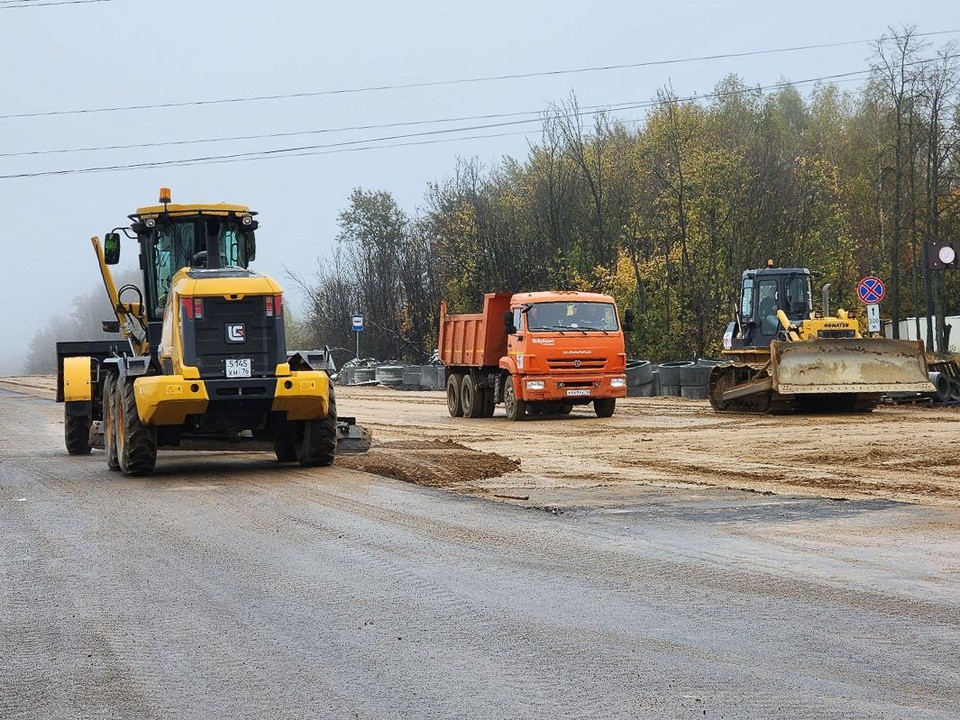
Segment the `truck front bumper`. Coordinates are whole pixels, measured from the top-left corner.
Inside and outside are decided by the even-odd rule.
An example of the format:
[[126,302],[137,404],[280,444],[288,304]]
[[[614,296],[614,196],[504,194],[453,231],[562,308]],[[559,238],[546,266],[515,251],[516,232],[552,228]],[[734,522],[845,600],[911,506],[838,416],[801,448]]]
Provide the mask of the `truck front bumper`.
[[626,375],[621,373],[613,373],[565,377],[530,375],[525,375],[518,378],[521,398],[529,402],[552,401],[570,402],[576,404],[589,402],[595,399],[627,397]]

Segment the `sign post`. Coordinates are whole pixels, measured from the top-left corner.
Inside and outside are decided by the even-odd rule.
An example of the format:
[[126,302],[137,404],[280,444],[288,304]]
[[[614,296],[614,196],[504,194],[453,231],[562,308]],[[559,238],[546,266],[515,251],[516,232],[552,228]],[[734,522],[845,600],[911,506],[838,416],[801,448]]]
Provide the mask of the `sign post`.
[[866,305],[868,322],[868,332],[880,332],[881,326],[879,304],[885,294],[885,287],[883,282],[878,278],[874,276],[867,276],[860,280],[857,287],[858,298]]
[[352,316],[352,328],[356,333],[356,358],[359,359],[359,343],[360,333],[363,329],[364,322],[364,318],[362,314],[357,314]]

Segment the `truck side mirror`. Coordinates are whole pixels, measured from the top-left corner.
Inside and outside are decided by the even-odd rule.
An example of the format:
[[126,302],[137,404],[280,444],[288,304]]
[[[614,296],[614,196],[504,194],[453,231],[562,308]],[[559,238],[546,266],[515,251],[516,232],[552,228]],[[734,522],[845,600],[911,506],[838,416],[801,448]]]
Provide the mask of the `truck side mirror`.
[[631,308],[627,308],[624,313],[624,317],[623,328],[626,332],[632,332],[634,328],[634,313]]
[[114,265],[118,263],[120,258],[120,237],[119,233],[113,232],[109,232],[104,235],[104,243],[103,247],[104,257],[104,262],[108,265]]
[[507,334],[510,335],[517,333],[517,329],[513,322],[513,313],[510,311],[505,311],[503,316],[504,322],[504,327]]

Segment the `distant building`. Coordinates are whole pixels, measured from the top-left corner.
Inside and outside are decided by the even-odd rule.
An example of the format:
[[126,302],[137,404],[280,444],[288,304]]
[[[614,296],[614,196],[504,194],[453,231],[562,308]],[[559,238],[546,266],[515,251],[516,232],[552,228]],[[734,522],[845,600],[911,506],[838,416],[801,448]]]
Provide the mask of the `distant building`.
[[[900,339],[922,340],[926,345],[926,317],[909,317],[899,323]],[[960,315],[946,317],[945,321],[949,331],[948,352],[960,353]],[[888,338],[893,338],[893,323],[889,321],[883,321],[883,335]],[[918,322],[919,324],[919,335],[918,332]]]

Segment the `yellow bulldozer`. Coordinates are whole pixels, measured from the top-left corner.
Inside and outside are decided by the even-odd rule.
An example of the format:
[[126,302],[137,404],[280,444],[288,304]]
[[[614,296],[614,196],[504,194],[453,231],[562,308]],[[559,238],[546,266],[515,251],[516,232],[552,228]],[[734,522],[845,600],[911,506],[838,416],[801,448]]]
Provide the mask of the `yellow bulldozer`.
[[934,389],[928,377],[923,345],[919,342],[862,336],[858,321],[842,309],[831,315],[829,305],[829,286],[825,286],[821,311],[814,311],[809,268],[779,268],[772,266],[743,272],[739,309],[724,333],[722,354],[726,361],[713,368],[709,381],[709,399],[714,410],[782,414],[797,410],[837,412],[867,412],[873,410],[887,392],[928,392]]
[[[58,377],[57,400],[64,403],[65,445],[71,455],[89,454],[92,446],[104,449],[109,469],[140,476],[154,470],[158,448],[249,450],[272,446],[278,460],[309,466],[331,465],[337,452],[366,450],[371,436],[351,418],[338,417],[329,354],[286,353],[283,290],[274,279],[248,269],[256,251],[257,214],[241,204],[173,204],[168,188],[160,191],[159,205],[144,207],[129,216],[130,224],[92,239],[104,285],[117,320],[104,321],[104,329],[120,339],[57,343]],[[120,259],[121,232],[138,245],[143,284],[116,287],[109,267]]]

